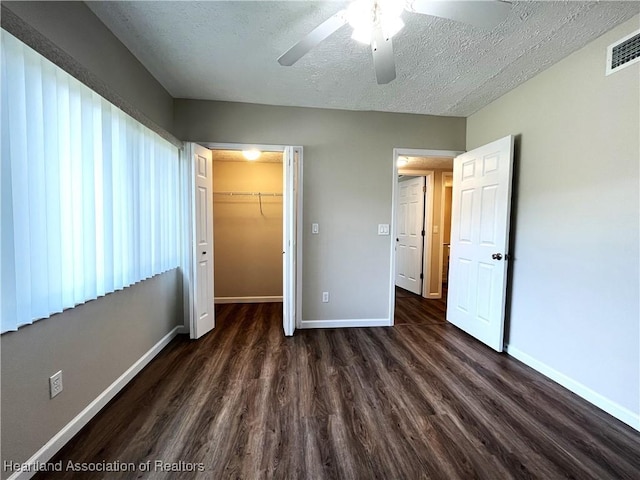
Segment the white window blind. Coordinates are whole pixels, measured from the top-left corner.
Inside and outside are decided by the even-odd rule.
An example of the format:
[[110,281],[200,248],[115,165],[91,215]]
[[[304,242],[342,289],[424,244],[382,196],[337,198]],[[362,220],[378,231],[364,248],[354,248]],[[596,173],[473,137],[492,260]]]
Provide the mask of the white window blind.
[[1,68],[0,260],[0,303],[1,329],[4,333],[179,266],[180,173],[177,148],[120,110],[2,29]]

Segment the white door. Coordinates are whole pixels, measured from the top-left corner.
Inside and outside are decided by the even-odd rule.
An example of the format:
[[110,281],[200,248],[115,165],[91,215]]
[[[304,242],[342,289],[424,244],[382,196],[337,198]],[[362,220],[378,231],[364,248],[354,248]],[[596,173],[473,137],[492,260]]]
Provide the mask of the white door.
[[192,200],[194,204],[195,221],[192,229],[194,239],[192,252],[193,292],[193,299],[191,311],[191,338],[199,338],[214,328],[215,324],[213,246],[213,213],[212,154],[210,150],[196,144],[192,144],[193,152],[194,193]]
[[455,158],[453,177],[451,248],[448,297],[447,302],[447,320],[497,351],[502,351],[503,347],[508,246],[513,155],[513,136],[509,136],[463,154]]
[[424,222],[425,190],[425,177],[418,177],[408,180],[399,180],[398,185],[398,193],[396,227],[396,285],[417,294],[421,294],[422,288],[423,240],[424,238],[422,234]]
[[297,219],[298,213],[297,196],[299,185],[299,165],[301,158],[301,147],[286,147],[283,156],[283,265],[283,327],[285,336],[292,336],[295,330],[296,317],[297,253]]

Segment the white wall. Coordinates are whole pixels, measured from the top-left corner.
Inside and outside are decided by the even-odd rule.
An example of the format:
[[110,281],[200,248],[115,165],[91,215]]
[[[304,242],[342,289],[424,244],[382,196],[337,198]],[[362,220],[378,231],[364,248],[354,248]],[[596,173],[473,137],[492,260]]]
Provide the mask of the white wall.
[[[270,106],[225,102],[212,102],[192,100],[175,100],[175,123],[177,136],[186,140],[205,142],[299,145],[304,146],[303,265],[303,320],[388,319],[390,274],[391,236],[377,236],[377,224],[391,222],[394,147],[452,150],[463,150],[465,140],[465,122],[463,118]],[[319,223],[320,235],[310,235],[311,223]],[[330,292],[330,303],[321,303],[322,291]]]
[[606,47],[639,27],[639,19],[635,17],[504,96],[470,117],[467,126],[467,149],[472,148],[509,134],[517,134],[516,218],[511,311],[507,343],[509,352],[567,385],[573,390],[639,428],[638,415],[640,411],[639,212],[639,65],[635,64],[608,77],[604,75]]

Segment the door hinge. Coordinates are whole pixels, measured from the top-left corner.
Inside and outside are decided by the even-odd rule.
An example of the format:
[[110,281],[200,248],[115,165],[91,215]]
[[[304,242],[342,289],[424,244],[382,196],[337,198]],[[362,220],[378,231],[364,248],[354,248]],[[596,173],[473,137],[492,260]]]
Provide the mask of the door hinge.
[[421,236],[423,236],[424,237],[426,233],[425,230],[422,230],[421,232]]
[[421,280],[424,279],[424,276],[422,272],[420,275],[420,278]]
[[422,188],[423,193],[426,193],[427,189],[426,185],[425,187],[424,185]]

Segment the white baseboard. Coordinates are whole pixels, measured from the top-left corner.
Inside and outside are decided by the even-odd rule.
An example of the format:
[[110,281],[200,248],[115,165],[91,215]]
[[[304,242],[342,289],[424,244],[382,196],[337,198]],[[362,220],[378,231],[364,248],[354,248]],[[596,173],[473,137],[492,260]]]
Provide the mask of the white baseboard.
[[190,331],[189,327],[185,326],[186,325],[176,326],[176,333],[177,335],[184,334],[189,334],[190,332]]
[[515,347],[509,345],[504,347],[507,353],[523,363],[546,376],[621,421],[635,429],[640,431],[640,413],[636,413],[624,407],[596,392],[579,382],[573,379],[525,353]]
[[304,329],[331,328],[363,327],[372,327],[391,326],[392,324],[388,318],[384,318],[380,319],[350,319],[328,320],[302,320],[297,328]]
[[216,305],[217,304],[244,303],[275,303],[284,301],[282,296],[253,296],[251,297],[215,297],[214,301]]
[[[177,335],[182,326],[177,326],[160,340],[95,399],[30,458],[22,464],[35,465],[41,465],[47,462],[113,398]],[[8,480],[26,480],[35,475],[36,471],[23,471],[12,474]]]

